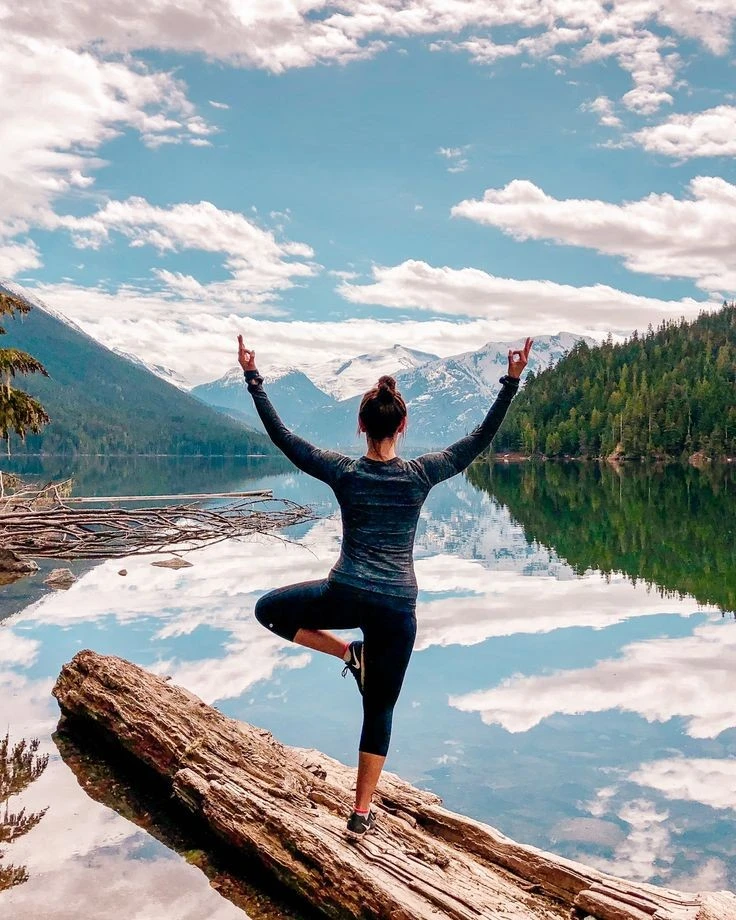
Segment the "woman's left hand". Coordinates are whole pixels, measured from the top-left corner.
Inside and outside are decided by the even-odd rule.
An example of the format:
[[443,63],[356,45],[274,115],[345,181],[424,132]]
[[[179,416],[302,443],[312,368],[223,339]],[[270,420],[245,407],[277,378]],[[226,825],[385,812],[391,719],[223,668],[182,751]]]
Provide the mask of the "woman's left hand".
[[242,335],[238,335],[238,361],[244,372],[256,370],[255,359],[255,351],[252,349],[247,349],[244,343]]
[[533,338],[527,338],[523,350],[509,350],[508,355],[508,376],[516,378],[520,377],[528,362],[528,358],[533,344]]

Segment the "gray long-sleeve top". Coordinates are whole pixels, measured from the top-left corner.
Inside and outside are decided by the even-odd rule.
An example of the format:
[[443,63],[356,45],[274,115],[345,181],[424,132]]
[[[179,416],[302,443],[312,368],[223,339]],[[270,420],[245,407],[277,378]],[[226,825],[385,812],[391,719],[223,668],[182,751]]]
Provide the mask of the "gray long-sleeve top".
[[318,448],[290,431],[281,420],[263,388],[263,380],[257,371],[247,371],[246,378],[256,409],[271,440],[295,466],[327,484],[333,489],[341,509],[343,536],[340,556],[328,575],[329,579],[355,587],[413,600],[418,593],[413,561],[413,545],[421,507],[433,486],[463,471],[477,455],[489,446],[503,419],[519,384],[517,379],[506,376],[501,378],[502,388],[482,423],[470,433],[441,451],[428,453],[411,460],[396,457],[387,461],[377,461],[364,456],[356,459],[333,451]]

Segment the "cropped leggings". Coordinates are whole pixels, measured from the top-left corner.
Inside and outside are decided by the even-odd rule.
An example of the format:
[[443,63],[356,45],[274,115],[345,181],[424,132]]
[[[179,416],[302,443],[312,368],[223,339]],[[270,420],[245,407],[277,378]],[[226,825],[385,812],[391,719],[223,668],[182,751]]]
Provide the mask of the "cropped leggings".
[[385,756],[389,747],[394,707],[397,701],[414,644],[416,632],[415,604],[413,600],[350,587],[326,579],[300,583],[272,590],[260,598],[256,604],[255,616],[262,625],[291,642],[299,629],[361,629],[364,637],[363,721],[359,751]]

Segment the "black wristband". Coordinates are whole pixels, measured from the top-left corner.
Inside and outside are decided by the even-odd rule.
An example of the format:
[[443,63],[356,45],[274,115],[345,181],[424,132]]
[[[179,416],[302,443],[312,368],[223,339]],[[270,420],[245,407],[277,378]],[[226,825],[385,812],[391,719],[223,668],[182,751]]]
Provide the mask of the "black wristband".
[[257,369],[252,370],[244,370],[244,376],[249,389],[253,388],[252,385],[258,386],[262,384],[264,379],[259,373]]
[[520,378],[512,377],[507,374],[498,379],[500,383],[505,386],[511,386],[514,390],[518,389],[520,382]]

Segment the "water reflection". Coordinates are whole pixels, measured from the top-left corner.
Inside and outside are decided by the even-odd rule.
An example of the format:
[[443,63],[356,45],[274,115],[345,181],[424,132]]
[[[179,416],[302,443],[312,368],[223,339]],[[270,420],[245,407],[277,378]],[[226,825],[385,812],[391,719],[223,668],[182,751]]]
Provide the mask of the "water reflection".
[[[549,465],[546,469],[503,467],[452,480],[432,492],[418,527],[419,637],[397,712],[389,768],[443,796],[449,807],[497,825],[513,837],[629,875],[685,887],[736,886],[736,809],[730,797],[736,730],[729,694],[736,628],[720,616],[734,590],[734,571],[723,571],[732,548],[733,481],[693,471],[618,475]],[[231,488],[273,487],[276,494],[318,507],[323,517],[288,534],[302,545],[259,536],[221,544],[187,555],[193,567],[177,571],[154,568],[146,558],[126,559],[127,577],[118,576],[119,561],[92,566],[67,593],[32,598],[0,628],[0,700],[17,729],[46,739],[53,758],[27,805],[50,804],[43,845],[38,828],[18,843],[33,875],[12,903],[56,920],[68,914],[40,909],[65,894],[84,916],[117,916],[105,886],[138,906],[159,890],[155,917],[242,916],[232,904],[219,901],[202,874],[129,822],[87,799],[49,742],[58,714],[49,690],[62,664],[82,646],[120,655],[172,678],[234,717],[267,727],[284,742],[317,749],[354,764],[360,713],[359,698],[333,661],[290,645],[258,627],[251,614],[258,596],[276,585],[324,576],[339,552],[340,520],[328,488],[293,471],[277,476],[266,469],[260,478],[232,480]],[[693,510],[668,531],[658,501],[668,509]],[[705,592],[694,568],[710,564],[713,583]],[[710,520],[717,494],[727,496],[718,526]],[[90,894],[97,898],[92,914],[81,906]],[[151,492],[171,487],[152,479]],[[211,476],[207,487],[224,487]]]
[[736,611],[736,470],[727,465],[701,470],[683,466],[673,466],[662,469],[634,466],[623,469],[589,463],[550,464],[478,464],[469,471],[470,481],[508,507],[515,519],[523,525],[528,538],[554,550],[580,574],[592,568],[605,572],[623,571],[635,581],[641,579],[667,592],[691,595],[703,603],[718,605],[723,611]]
[[[76,730],[73,722],[63,721],[53,739],[63,762],[90,799],[110,809],[130,823],[132,834],[138,827],[202,872],[213,889],[254,920],[309,920],[304,905],[294,905],[272,891],[265,892],[257,866],[223,846],[202,823],[197,821],[171,797],[170,792],[161,778],[121,751],[119,747],[108,744],[102,738],[90,736],[88,726]],[[236,911],[229,911],[223,904],[219,916],[243,916]]]
[[649,722],[665,722],[676,717],[682,719],[684,731],[693,738],[714,738],[736,725],[736,715],[731,694],[736,656],[736,629],[724,629],[719,623],[696,627],[691,636],[673,639],[652,639],[625,646],[618,657],[601,661],[591,668],[561,670],[554,674],[512,678],[495,688],[452,697],[450,703],[463,711],[476,711],[487,724],[500,723],[509,733],[526,732],[553,714],[575,714],[603,712],[614,709],[637,713]]
[[[11,844],[27,834],[40,823],[46,812],[46,807],[34,812],[24,808],[11,812],[9,808],[11,798],[19,796],[36,780],[42,775],[48,764],[48,755],[38,755],[39,743],[38,738],[28,742],[24,738],[11,745],[9,732],[0,740],[0,844]],[[0,865],[0,892],[27,882],[29,877],[27,867],[6,863]],[[0,850],[0,861],[5,857]]]

